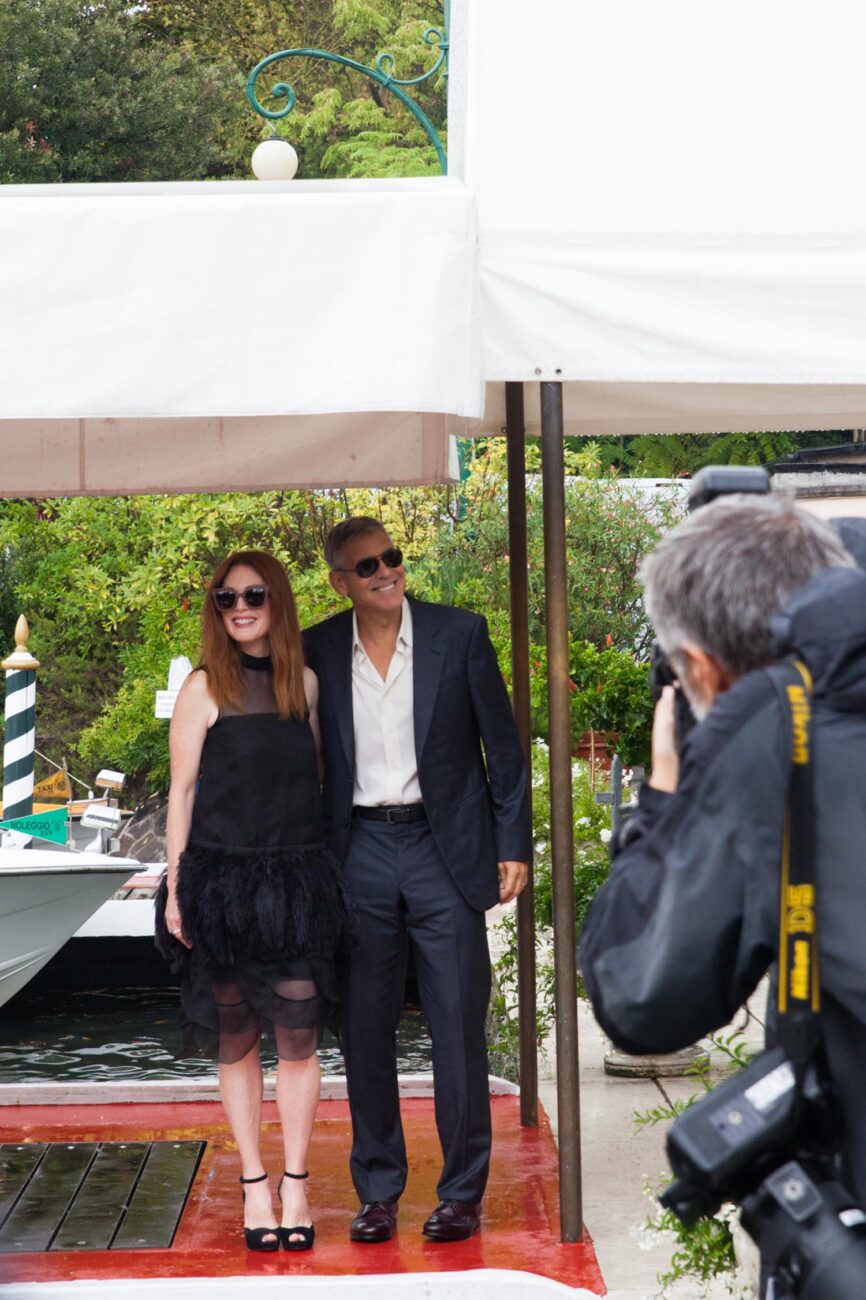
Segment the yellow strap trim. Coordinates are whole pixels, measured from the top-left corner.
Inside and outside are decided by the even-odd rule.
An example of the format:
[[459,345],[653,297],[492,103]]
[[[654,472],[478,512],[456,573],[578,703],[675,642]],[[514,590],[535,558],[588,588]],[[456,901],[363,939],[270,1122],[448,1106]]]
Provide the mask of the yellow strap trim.
[[794,660],[793,665],[802,678],[807,690],[811,693],[813,690],[813,678],[807,666],[801,660]]
[[780,928],[779,953],[778,1010],[782,1013],[787,1012],[788,976],[788,939],[786,923],[787,917],[787,895],[789,883],[790,857],[790,812],[786,804],[783,827],[779,921]]

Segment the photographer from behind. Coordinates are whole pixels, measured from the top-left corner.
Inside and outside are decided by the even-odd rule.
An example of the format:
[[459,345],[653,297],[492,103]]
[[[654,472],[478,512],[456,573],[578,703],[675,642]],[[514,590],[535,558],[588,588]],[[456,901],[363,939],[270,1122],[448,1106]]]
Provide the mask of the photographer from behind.
[[814,877],[817,885],[820,964],[820,1034],[842,1117],[842,1177],[859,1204],[866,1205],[866,865],[866,574],[860,571],[829,526],[782,497],[724,496],[696,512],[664,538],[642,569],[648,610],[658,637],[698,720],[678,749],[674,733],[674,688],[667,686],[656,708],[652,744],[652,775],[615,849],[610,877],[591,905],[581,936],[580,968],[599,1023],[617,1045],[634,1054],[677,1051],[729,1022],[777,957],[780,932],[780,865],[792,767],[792,722],[770,666],[796,658],[811,677]]

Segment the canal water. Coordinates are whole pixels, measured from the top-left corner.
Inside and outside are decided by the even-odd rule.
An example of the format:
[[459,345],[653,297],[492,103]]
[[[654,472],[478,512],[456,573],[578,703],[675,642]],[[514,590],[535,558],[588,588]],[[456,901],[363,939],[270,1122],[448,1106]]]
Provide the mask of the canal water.
[[[22,991],[0,1010],[0,1083],[84,1080],[161,1080],[217,1073],[214,1063],[203,1058],[177,1059],[173,1053],[180,1046],[177,991],[171,988],[132,987],[111,989]],[[398,1068],[401,1073],[430,1072],[431,1046],[425,1018],[418,1008],[407,1007],[398,1031]],[[323,1075],[344,1073],[343,1059],[336,1041],[327,1034],[320,1055]],[[261,1056],[266,1070],[274,1070],[277,1056],[265,1039]]]

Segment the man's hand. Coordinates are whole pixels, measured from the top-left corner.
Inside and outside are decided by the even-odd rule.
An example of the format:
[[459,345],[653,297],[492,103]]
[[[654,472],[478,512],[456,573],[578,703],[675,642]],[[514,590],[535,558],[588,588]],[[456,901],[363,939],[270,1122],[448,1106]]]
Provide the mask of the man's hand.
[[500,904],[507,903],[520,894],[527,884],[528,876],[528,864],[524,862],[510,861],[498,862]]
[[652,749],[651,772],[648,784],[653,788],[662,792],[674,793],[678,785],[680,765],[676,742],[675,725],[675,690],[673,686],[665,686],[655,709],[652,733]]

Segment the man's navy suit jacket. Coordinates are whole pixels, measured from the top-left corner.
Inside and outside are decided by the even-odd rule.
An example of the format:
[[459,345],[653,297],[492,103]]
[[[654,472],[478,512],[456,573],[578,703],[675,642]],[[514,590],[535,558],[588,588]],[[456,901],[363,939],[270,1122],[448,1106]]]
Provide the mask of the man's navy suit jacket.
[[[410,599],[413,627],[414,734],[420,786],[432,834],[448,870],[467,903],[481,911],[498,903],[498,861],[530,861],[531,831],[524,759],[503,679],[484,618],[465,610]],[[324,801],[328,842],[340,861],[344,859],[350,832],[355,770],[352,677],[353,616],[350,608],[304,632],[306,658],[319,680],[319,713],[325,770]]]

